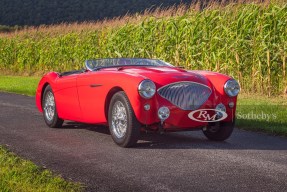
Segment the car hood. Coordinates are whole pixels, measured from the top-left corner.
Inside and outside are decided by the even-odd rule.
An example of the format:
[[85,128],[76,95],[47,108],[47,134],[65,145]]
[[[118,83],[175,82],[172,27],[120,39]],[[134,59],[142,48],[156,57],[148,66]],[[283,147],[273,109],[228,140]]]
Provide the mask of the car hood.
[[195,72],[183,70],[183,69],[172,67],[124,67],[119,70],[133,75],[139,75],[144,77],[150,79],[156,83],[158,87],[172,83],[182,81],[191,81],[195,82],[209,86],[211,86],[210,83],[206,77],[202,75]]

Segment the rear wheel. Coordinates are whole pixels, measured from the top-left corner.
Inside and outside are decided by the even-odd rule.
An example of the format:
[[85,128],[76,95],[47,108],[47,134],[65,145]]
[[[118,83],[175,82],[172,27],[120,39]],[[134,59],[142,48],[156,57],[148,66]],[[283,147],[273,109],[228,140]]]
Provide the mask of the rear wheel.
[[53,92],[50,86],[48,85],[45,89],[43,96],[42,103],[42,107],[43,111],[44,119],[47,125],[52,128],[58,128],[62,126],[63,122],[63,120],[62,119],[58,117],[58,113],[57,113],[55,100]]
[[108,115],[109,127],[111,135],[115,143],[123,147],[130,147],[134,145],[137,141],[139,137],[140,133],[140,124],[137,120],[134,113],[129,101],[126,95],[123,91],[121,91],[117,93],[112,97],[109,107],[109,111]]
[[210,140],[219,141],[223,141],[229,138],[233,131],[235,122],[234,121],[232,122],[218,122],[214,124],[209,125],[204,129],[203,130],[204,135]]

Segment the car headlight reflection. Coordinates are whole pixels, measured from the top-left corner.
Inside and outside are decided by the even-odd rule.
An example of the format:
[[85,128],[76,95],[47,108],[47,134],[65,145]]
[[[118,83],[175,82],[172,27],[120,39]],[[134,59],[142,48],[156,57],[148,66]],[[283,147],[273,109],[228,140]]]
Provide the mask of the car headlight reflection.
[[143,98],[148,99],[154,96],[154,95],[156,91],[156,87],[153,81],[149,80],[150,79],[146,79],[144,80],[139,84],[138,89],[139,93]]
[[224,86],[224,90],[227,95],[231,97],[233,97],[237,96],[240,90],[240,87],[238,83],[235,79],[231,79],[227,81]]

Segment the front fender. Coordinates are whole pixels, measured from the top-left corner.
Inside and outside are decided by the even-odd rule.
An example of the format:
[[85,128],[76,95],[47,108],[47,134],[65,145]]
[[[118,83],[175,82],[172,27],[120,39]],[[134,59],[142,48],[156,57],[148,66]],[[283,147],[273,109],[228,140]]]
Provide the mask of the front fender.
[[[207,71],[203,71],[197,70],[199,71],[192,71],[194,72],[204,76],[205,77],[211,82],[215,90],[215,104],[217,104],[221,103],[225,105],[227,111],[225,112],[229,115],[228,116],[225,120],[222,121],[234,121],[235,117],[236,107],[237,100],[237,96],[235,97],[230,97],[225,93],[224,88],[224,84],[229,80],[234,78],[231,77],[217,72]],[[234,103],[234,107],[229,107],[229,103],[230,103],[232,102]]]
[[58,79],[58,73],[54,72],[50,72],[42,77],[42,78],[39,82],[37,87],[35,99],[36,101],[36,105],[39,111],[41,112],[43,111],[42,106],[42,99],[45,87],[49,84],[52,88],[53,89],[54,82],[57,77]]

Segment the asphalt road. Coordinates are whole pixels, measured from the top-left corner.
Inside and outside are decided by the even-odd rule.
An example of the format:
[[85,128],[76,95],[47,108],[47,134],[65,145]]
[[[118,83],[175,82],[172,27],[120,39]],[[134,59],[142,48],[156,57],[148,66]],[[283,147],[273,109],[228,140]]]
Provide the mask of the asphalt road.
[[0,145],[7,145],[9,149],[24,158],[31,160],[40,166],[44,166],[67,179],[84,183],[87,187],[87,191],[189,191],[287,191],[287,139],[282,137],[274,137],[263,134],[244,131],[236,129],[230,139],[220,143],[208,141],[201,132],[190,132],[170,133],[162,135],[154,134],[144,134],[136,147],[129,149],[120,148],[114,144],[106,127],[100,127],[69,122],[61,129],[51,129],[46,126],[41,114],[37,111],[34,102],[34,98],[30,97],[5,93],[0,93]]

